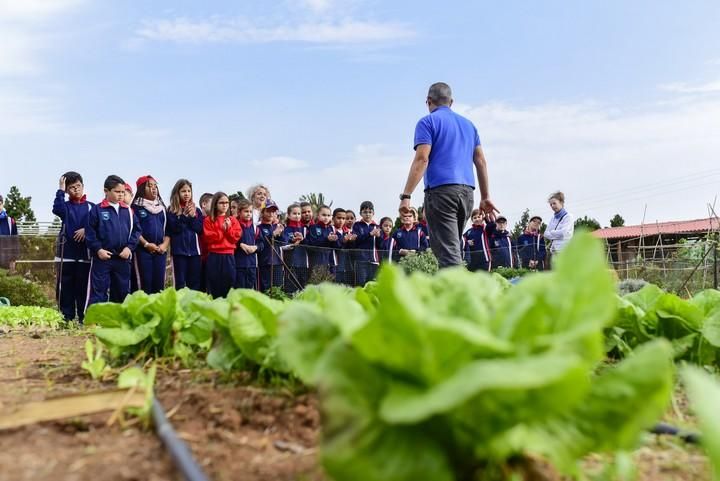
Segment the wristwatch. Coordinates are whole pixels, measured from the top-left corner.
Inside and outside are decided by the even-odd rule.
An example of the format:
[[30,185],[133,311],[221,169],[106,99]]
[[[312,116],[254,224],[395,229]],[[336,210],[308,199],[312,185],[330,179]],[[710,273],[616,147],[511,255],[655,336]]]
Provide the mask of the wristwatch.
[[409,194],[401,193],[399,197],[401,201],[402,200],[411,199],[411,195]]

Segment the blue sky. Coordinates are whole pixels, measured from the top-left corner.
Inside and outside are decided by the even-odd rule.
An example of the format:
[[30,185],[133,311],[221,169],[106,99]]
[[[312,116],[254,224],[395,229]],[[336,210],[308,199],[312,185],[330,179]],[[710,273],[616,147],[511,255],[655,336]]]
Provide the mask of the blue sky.
[[525,206],[547,217],[546,194],[562,188],[573,214],[594,216],[604,224],[618,211],[630,222],[640,223],[647,204],[646,222],[703,217],[720,189],[720,41],[720,3],[710,0],[683,4],[667,1],[564,1],[450,2],[350,0],[186,1],[0,0],[0,193],[17,184],[32,200],[39,219],[47,221],[58,176],[68,168],[83,173],[90,199],[100,199],[103,177],[114,172],[131,181],[148,172],[157,177],[166,196],[177,177],[192,179],[197,195],[204,191],[245,189],[258,181],[269,184],[274,198],[284,206],[305,192],[322,191],[337,205],[356,208],[363,199],[374,199],[379,216],[394,214],[412,155],[412,135],[416,120],[426,113],[424,99],[430,83],[445,80],[455,89],[455,109],[475,121],[490,165],[491,196],[512,223]]

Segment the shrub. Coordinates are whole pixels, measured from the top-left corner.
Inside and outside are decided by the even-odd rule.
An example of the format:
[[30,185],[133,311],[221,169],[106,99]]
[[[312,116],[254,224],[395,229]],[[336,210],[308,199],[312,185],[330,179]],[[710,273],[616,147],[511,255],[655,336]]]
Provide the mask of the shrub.
[[320,284],[324,282],[335,282],[335,275],[329,270],[328,266],[314,266],[311,271],[307,284],[312,285]]
[[506,279],[512,279],[524,276],[535,271],[533,270],[522,268],[515,268],[499,267],[493,270]]
[[0,297],[7,297],[10,301],[12,305],[19,305],[49,307],[54,307],[54,302],[51,302],[44,292],[42,287],[39,283],[31,281],[20,276],[8,275],[8,271],[0,269]]
[[634,292],[638,291],[648,283],[642,279],[626,279],[618,283],[618,290],[620,295],[625,295]]
[[402,266],[407,273],[418,272],[422,272],[428,274],[435,274],[439,269],[439,265],[437,259],[429,249],[416,255],[410,255],[406,256],[400,260],[399,265]]

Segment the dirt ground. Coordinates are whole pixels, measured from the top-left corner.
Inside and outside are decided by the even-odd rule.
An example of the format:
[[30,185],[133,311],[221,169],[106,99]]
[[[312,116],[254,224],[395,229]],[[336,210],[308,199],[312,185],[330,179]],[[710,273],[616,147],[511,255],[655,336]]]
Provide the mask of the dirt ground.
[[[156,391],[176,430],[187,443],[210,479],[221,481],[239,479],[251,481],[320,481],[325,479],[318,465],[319,418],[315,396],[247,386],[236,380],[221,379],[218,373],[207,370],[190,370],[167,366],[159,368]],[[0,433],[0,480],[76,480],[173,480],[180,479],[163,447],[152,432],[137,425],[129,427],[105,426],[110,414],[100,414],[69,420],[43,423]],[[115,387],[113,382],[94,381],[80,367],[84,354],[85,335],[81,332],[21,331],[9,332],[0,328],[0,410],[26,402],[43,400],[68,394]],[[699,449],[676,439],[647,435],[642,447],[632,454],[640,481],[676,480],[681,481],[705,481],[711,479],[706,459]],[[682,391],[677,392],[673,408],[666,415],[666,421],[676,425],[693,426]],[[607,457],[589,456],[584,466],[589,473],[602,471],[609,461]]]
[[[316,459],[319,423],[315,400],[309,395],[296,396],[226,382],[219,384],[215,373],[199,371],[159,369],[156,387],[158,396],[177,432],[188,444],[209,478],[218,481],[238,479],[253,481],[287,480],[314,481],[323,479]],[[68,481],[103,480],[173,480],[180,479],[163,447],[152,432],[135,425],[125,429],[117,425],[107,427],[109,412],[65,421],[46,422],[0,433],[0,480]],[[73,393],[112,388],[115,383],[94,381],[79,367],[83,359],[85,337],[81,332],[5,332],[0,334],[0,410],[25,402],[42,400]]]

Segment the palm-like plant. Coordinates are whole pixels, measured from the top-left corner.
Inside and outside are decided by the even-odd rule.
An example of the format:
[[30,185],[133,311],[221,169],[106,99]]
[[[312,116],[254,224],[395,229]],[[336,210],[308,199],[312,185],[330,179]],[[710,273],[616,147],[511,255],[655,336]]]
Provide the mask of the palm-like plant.
[[317,212],[318,208],[323,205],[327,205],[328,207],[332,207],[333,201],[326,202],[325,197],[323,193],[311,193],[300,196],[299,202],[306,202],[310,203],[313,209],[313,212]]

